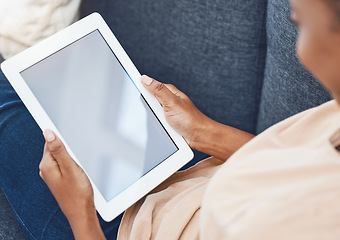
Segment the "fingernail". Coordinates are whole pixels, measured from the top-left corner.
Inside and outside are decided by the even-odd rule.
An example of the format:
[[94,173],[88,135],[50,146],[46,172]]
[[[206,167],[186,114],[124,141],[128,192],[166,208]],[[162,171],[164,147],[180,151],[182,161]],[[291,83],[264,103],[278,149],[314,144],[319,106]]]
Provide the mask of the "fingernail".
[[45,138],[47,142],[51,142],[55,140],[55,136],[53,132],[51,130],[47,129],[43,132]]
[[153,79],[147,76],[143,75],[141,78],[141,80],[144,84],[148,86],[152,83]]

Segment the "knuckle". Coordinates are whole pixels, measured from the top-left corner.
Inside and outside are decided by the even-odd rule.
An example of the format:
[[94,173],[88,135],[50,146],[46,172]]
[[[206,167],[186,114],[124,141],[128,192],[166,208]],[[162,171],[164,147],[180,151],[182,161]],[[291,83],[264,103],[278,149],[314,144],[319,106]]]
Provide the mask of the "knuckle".
[[44,167],[42,163],[41,162],[39,165],[39,169],[42,173],[44,169]]
[[163,83],[158,84],[155,88],[155,95],[159,94],[162,90],[163,92],[163,90],[165,86]]
[[39,170],[42,172],[46,172],[49,171],[49,167],[47,163],[43,162],[41,162],[39,166]]
[[52,171],[53,169],[54,171],[54,167],[48,159],[43,159],[39,165],[39,170],[43,173],[47,173]]
[[65,149],[63,144],[59,143],[55,145],[50,149],[50,152],[53,154],[58,154],[64,151],[64,149]]
[[42,179],[44,179],[44,177],[42,171],[39,171],[39,174]]

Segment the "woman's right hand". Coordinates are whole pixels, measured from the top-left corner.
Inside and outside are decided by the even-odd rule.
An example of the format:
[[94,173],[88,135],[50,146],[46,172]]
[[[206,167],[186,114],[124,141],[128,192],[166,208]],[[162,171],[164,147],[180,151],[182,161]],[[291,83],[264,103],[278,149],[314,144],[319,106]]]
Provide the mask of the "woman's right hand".
[[199,111],[187,95],[180,91],[174,86],[170,84],[164,84],[153,79],[145,75],[141,76],[141,80],[146,89],[154,95],[163,107],[165,116],[168,122],[178,133],[182,135],[191,148],[195,148],[198,138],[200,132],[204,126],[205,123],[209,118]]
[[253,135],[229,126],[217,122],[209,118],[198,110],[191,100],[187,96],[172,85],[161,83],[147,76],[144,75],[140,78],[143,84],[158,100],[163,107],[165,116],[168,122],[177,132],[183,136],[191,148],[223,160],[228,158],[236,151],[247,142],[254,137]]

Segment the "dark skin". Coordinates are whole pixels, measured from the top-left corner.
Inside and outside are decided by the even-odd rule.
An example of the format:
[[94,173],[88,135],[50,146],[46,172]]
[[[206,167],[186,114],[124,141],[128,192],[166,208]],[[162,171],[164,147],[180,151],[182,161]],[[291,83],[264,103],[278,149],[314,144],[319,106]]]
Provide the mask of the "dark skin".
[[[105,239],[97,218],[94,202],[92,186],[85,173],[73,160],[58,137],[51,130],[45,130],[44,135],[46,142],[43,157],[40,166],[40,175],[46,183],[59,204],[70,224],[76,239]],[[338,103],[340,103],[340,30],[336,30],[340,25],[336,20],[335,14],[331,7],[322,0],[291,0],[292,10],[292,20],[296,22],[299,27],[299,34],[297,46],[297,52],[300,60],[330,91]],[[226,160],[242,146],[255,136],[242,131],[219,123],[209,118],[199,111],[188,97],[172,85],[166,85],[146,76],[142,76],[141,80],[146,88],[155,96],[162,105],[167,120],[172,127],[183,136],[191,148],[204,152],[217,158]]]
[[291,19],[295,21],[299,28],[299,34],[297,44],[297,53],[300,61],[331,93],[338,103],[340,103],[340,84],[339,80],[340,76],[340,69],[339,65],[340,59],[340,23],[335,12],[327,2],[329,1],[315,0],[291,0],[292,12]]

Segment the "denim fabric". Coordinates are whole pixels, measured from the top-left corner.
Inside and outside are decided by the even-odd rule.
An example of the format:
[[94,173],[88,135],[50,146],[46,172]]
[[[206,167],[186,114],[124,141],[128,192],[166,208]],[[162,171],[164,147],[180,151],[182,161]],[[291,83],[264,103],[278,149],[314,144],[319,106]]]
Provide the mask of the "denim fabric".
[[[39,165],[43,151],[44,140],[40,129],[35,122],[2,73],[0,71],[0,179],[0,185],[12,207],[22,227],[27,238],[32,239],[73,239],[73,235],[70,227],[53,196],[39,175]],[[120,217],[109,224],[100,219],[102,227],[108,239],[116,239],[116,235],[120,221]]]
[[268,47],[261,102],[257,127],[257,133],[261,132],[270,126],[284,119],[297,113],[325,102],[331,99],[330,95],[320,84],[298,61],[295,48],[297,35],[297,29],[290,19],[290,11],[289,0],[268,0],[267,31],[267,43]]

